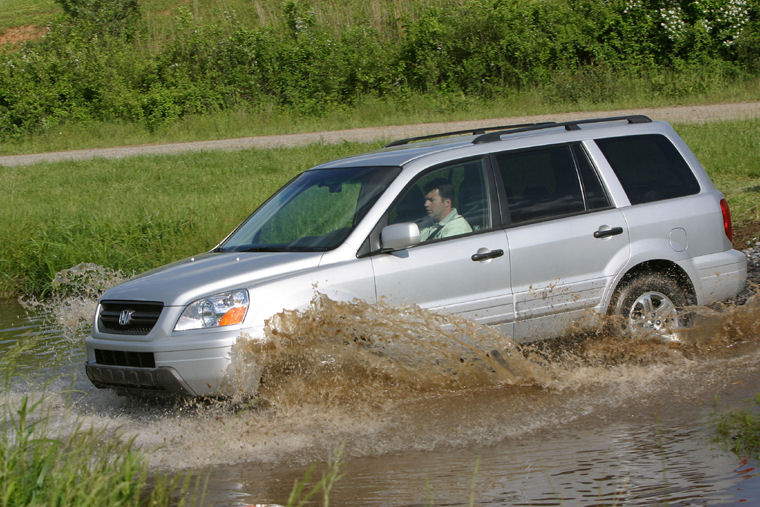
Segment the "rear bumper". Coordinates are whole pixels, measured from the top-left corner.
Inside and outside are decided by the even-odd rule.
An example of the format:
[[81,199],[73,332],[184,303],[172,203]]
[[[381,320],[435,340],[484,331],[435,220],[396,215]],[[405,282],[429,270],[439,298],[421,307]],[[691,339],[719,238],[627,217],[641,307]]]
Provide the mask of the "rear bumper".
[[747,258],[742,252],[735,250],[731,250],[723,252],[694,258],[694,265],[697,271],[702,290],[698,296],[700,305],[708,304],[730,298],[737,295],[745,287],[747,280]]

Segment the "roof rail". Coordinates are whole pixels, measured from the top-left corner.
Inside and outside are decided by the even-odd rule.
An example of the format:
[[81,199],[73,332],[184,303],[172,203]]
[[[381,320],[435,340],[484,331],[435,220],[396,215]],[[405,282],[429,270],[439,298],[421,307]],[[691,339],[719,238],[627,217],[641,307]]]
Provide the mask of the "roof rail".
[[496,130],[503,131],[511,129],[525,128],[547,126],[557,124],[554,122],[543,122],[539,123],[527,123],[501,126],[485,127],[440,133],[421,136],[412,137],[393,141],[385,146],[386,148],[398,146],[418,141],[443,137],[467,134],[474,135],[482,135],[491,130]]
[[525,132],[549,128],[562,127],[569,131],[576,130],[581,130],[579,125],[586,124],[619,121],[625,120],[630,124],[650,123],[652,120],[648,117],[644,115],[627,115],[625,116],[595,118],[562,122],[557,123],[553,122],[511,127],[500,131],[484,133],[473,140],[473,144],[477,144],[497,141],[501,140],[501,135]]

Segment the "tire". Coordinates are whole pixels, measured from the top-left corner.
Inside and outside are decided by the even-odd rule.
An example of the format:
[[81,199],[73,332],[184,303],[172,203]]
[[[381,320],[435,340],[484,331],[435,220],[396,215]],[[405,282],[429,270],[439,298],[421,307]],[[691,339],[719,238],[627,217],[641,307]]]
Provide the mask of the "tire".
[[619,326],[623,336],[634,338],[657,338],[667,341],[680,341],[680,336],[684,328],[689,327],[690,321],[688,313],[684,310],[688,303],[687,294],[673,279],[662,275],[652,273],[637,277],[627,282],[618,289],[613,308],[613,315],[619,318]]

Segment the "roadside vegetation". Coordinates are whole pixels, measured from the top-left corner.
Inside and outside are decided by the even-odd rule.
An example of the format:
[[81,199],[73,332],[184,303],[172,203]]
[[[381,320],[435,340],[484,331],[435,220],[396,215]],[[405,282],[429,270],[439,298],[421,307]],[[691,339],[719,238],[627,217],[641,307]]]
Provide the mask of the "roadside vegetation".
[[0,36],[9,32],[16,11],[19,25],[30,21],[22,13],[40,13],[43,35],[0,46],[0,153],[11,153],[183,139],[205,139],[332,128],[617,107],[755,99],[760,85],[760,0],[511,0],[382,0],[337,2],[333,0],[244,1],[98,0],[8,0],[0,11]]
[[[83,262],[89,262],[128,273],[138,272],[211,249],[264,200],[296,174],[318,163],[377,148],[378,144],[345,144],[338,145],[316,145],[289,149],[255,150],[138,157],[118,160],[71,161],[22,167],[0,167],[0,293],[6,296],[49,292],[55,273]],[[719,188],[729,197],[736,230],[735,244],[738,249],[759,232],[760,210],[757,194],[760,182],[760,120],[709,122],[703,125],[675,125],[676,129],[694,150]]]

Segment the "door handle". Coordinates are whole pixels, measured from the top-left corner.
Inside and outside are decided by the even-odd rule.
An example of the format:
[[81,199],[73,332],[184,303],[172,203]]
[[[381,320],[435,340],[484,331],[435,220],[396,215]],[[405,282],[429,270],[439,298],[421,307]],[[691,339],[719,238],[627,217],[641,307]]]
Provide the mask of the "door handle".
[[504,255],[504,251],[501,249],[492,250],[487,252],[476,253],[471,256],[471,260],[476,261],[481,261],[500,257]]
[[593,233],[594,238],[603,238],[621,234],[623,233],[623,227],[614,227],[609,229],[599,229]]

